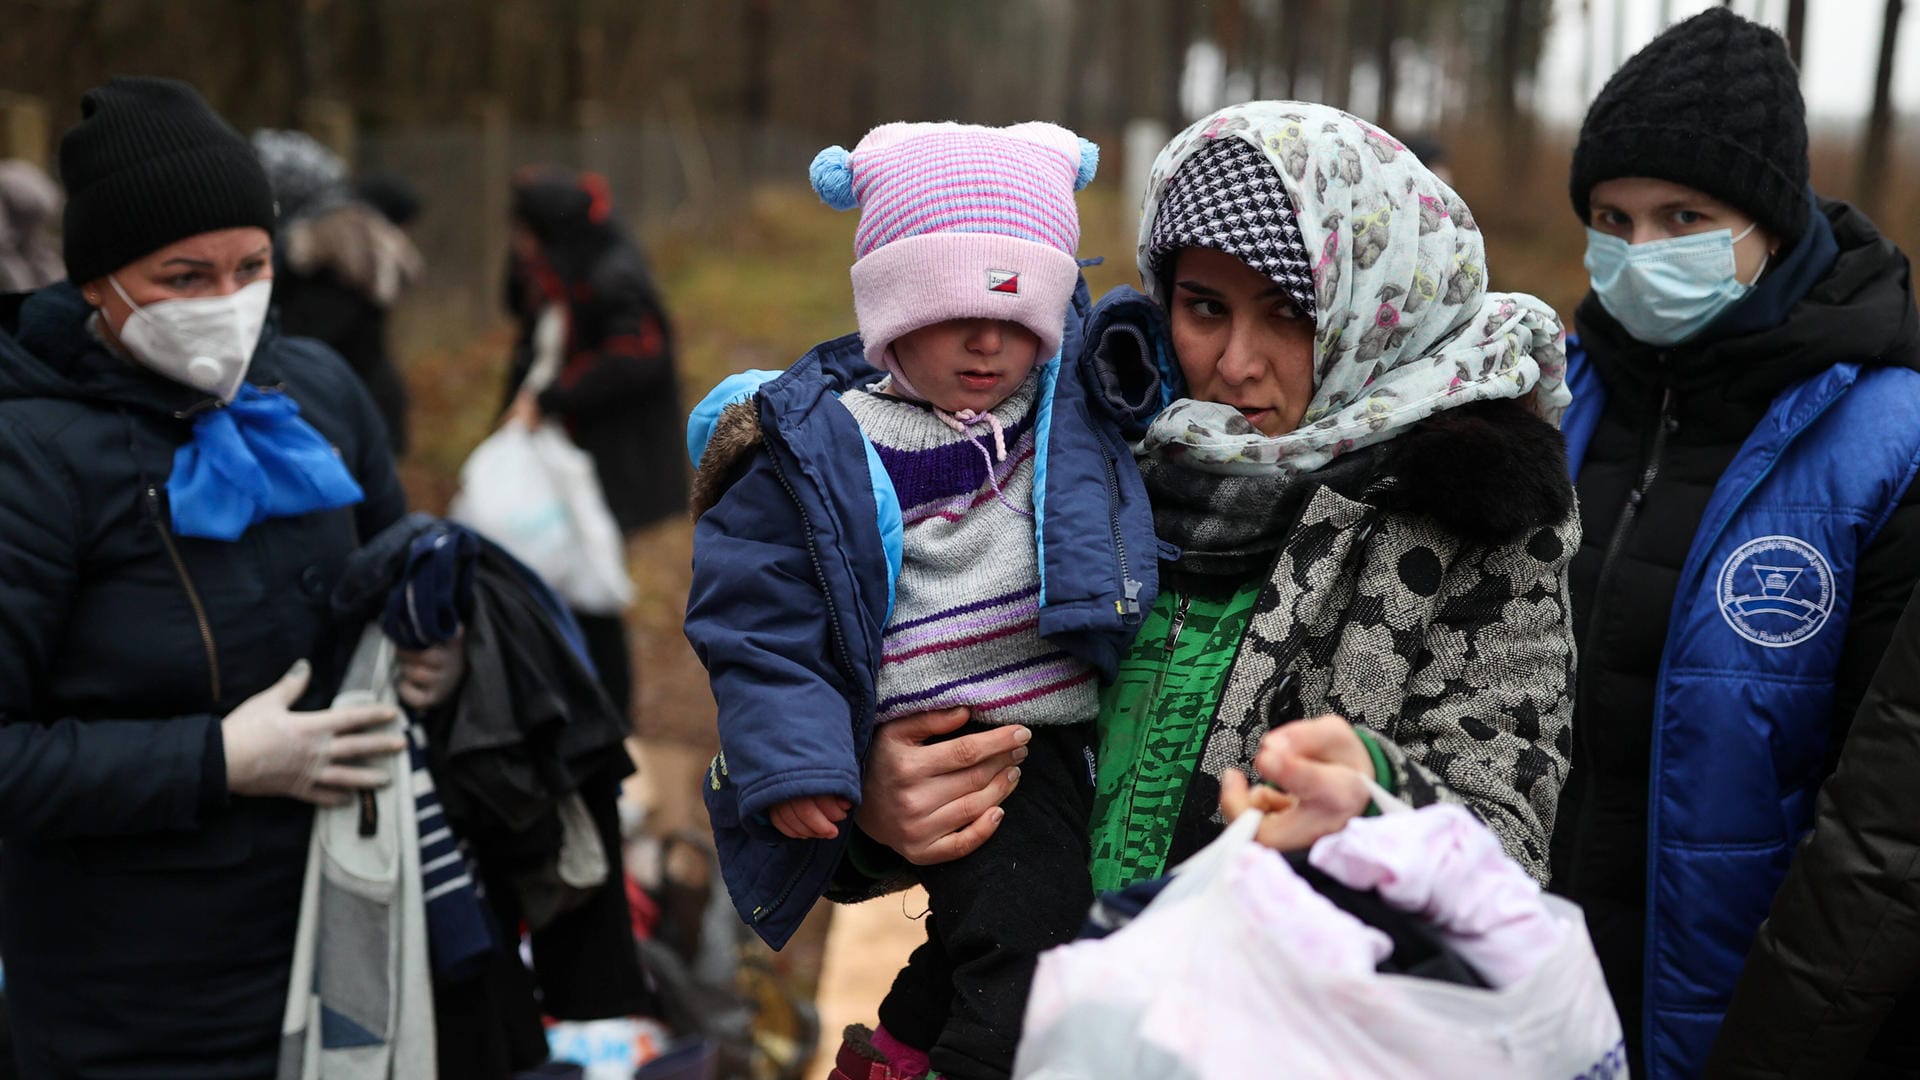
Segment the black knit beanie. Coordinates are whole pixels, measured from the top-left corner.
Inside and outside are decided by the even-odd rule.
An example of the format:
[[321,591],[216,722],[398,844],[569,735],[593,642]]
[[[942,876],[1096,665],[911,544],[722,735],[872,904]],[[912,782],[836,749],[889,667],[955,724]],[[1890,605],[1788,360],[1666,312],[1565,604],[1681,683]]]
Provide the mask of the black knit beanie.
[[181,239],[211,231],[240,227],[275,228],[275,205],[269,181],[251,146],[187,83],[165,78],[117,77],[82,96],[82,120],[63,135],[59,150],[61,178],[68,190],[63,241],[69,281],[80,283],[94,280]]
[[1583,222],[1590,221],[1589,197],[1597,183],[1621,177],[1648,177],[1677,183],[1705,192],[1747,213],[1790,248],[1798,241],[1808,221],[1809,141],[1797,73],[1781,35],[1718,6],[1667,29],[1631,58],[1606,82],[1585,118],[1573,159],[1570,189],[1573,205]]

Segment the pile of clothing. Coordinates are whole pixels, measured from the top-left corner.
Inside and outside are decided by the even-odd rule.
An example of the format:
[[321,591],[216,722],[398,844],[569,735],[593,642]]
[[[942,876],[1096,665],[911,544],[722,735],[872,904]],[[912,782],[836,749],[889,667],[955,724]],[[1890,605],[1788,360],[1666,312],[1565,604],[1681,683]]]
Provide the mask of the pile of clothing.
[[[582,1020],[650,1013],[657,1005],[633,938],[616,803],[619,782],[633,770],[624,721],[600,688],[571,615],[538,578],[502,550],[462,527],[417,513],[399,521],[359,549],[332,598],[340,617],[368,627],[341,693],[376,700],[392,691],[391,652],[459,642],[468,674],[451,700],[405,719],[411,766],[378,800],[326,811],[317,819],[293,993],[283,1030],[288,1048],[282,1075],[399,1075],[429,1059],[440,1076],[507,1077],[548,1057],[541,1017]],[[519,956],[523,927],[529,942],[531,971]]]

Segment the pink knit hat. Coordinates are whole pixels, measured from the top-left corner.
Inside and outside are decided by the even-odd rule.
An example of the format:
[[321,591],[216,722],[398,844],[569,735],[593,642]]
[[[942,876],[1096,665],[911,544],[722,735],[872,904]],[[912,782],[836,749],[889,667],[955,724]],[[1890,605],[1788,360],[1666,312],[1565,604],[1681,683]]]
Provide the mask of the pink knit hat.
[[899,375],[889,349],[894,340],[916,329],[953,318],[993,318],[1021,323],[1040,337],[1043,360],[1057,353],[1078,274],[1079,223],[1073,194],[1093,179],[1098,161],[1097,146],[1054,124],[1033,122],[1000,128],[950,123],[892,123],[872,129],[850,153],[838,145],[822,151],[811,164],[810,179],[823,200],[836,209],[861,208],[851,273],[857,318],[868,362]]

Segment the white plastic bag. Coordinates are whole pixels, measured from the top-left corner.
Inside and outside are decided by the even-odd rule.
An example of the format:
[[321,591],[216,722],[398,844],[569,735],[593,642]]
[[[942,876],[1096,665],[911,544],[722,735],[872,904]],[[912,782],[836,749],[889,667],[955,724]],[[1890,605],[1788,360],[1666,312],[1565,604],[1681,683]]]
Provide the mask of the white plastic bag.
[[1250,811],[1178,870],[1176,878],[1139,917],[1104,939],[1073,943],[1041,955],[1013,1076],[1030,1080],[1223,1077],[1282,1073],[1291,1078],[1416,1076],[1442,1078],[1590,1077],[1617,1080],[1626,1076],[1621,1030],[1579,910],[1555,897],[1541,898],[1568,931],[1530,974],[1501,989],[1484,989],[1371,970],[1369,932],[1357,919],[1345,931],[1317,915],[1314,921],[1334,932],[1303,934],[1274,898],[1299,880],[1282,856],[1254,843],[1259,815]]
[[591,614],[617,614],[632,601],[633,587],[626,571],[623,538],[604,498],[591,458],[574,444],[556,424],[547,421],[531,432],[518,423],[508,423],[480,443],[461,468],[461,490],[454,500],[448,516],[492,540],[533,570],[574,609]]

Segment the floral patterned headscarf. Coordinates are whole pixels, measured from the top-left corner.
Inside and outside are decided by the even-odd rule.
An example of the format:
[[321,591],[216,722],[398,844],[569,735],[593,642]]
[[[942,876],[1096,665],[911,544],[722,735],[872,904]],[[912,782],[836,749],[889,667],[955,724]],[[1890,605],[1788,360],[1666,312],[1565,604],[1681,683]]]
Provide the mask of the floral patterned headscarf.
[[1224,473],[1311,472],[1349,450],[1381,442],[1434,413],[1473,401],[1524,397],[1539,415],[1556,424],[1571,398],[1565,383],[1564,331],[1551,307],[1531,295],[1488,293],[1484,241],[1466,204],[1396,139],[1362,120],[1328,106],[1299,102],[1250,102],[1223,109],[1189,127],[1163,149],[1152,168],[1141,219],[1138,250],[1143,285],[1163,307],[1169,299],[1149,257],[1155,217],[1170,182],[1186,161],[1213,139],[1240,139],[1261,150],[1279,173],[1310,256],[1315,294],[1314,394],[1298,429],[1281,436],[1264,436],[1230,405],[1177,400],[1155,421],[1138,449],[1143,455],[1163,450],[1186,466]]

